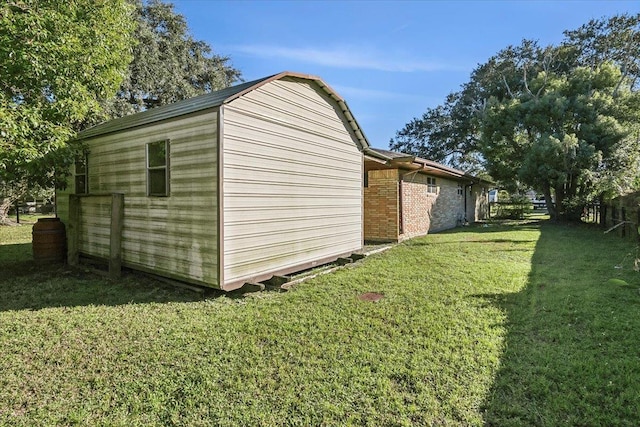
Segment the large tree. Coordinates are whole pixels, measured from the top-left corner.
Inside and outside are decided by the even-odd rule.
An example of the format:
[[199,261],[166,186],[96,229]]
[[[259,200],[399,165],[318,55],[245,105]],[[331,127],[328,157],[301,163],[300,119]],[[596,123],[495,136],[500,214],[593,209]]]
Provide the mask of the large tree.
[[174,10],[173,4],[155,0],[146,2],[135,0],[137,23],[135,35],[138,42],[133,51],[133,59],[129,66],[127,75],[114,98],[107,102],[109,117],[118,117],[142,111],[227,87],[240,78],[240,72],[229,64],[229,58],[215,54],[212,49],[206,42],[194,39],[190,33],[185,17]]
[[450,162],[476,158],[481,159],[488,172],[503,185],[513,188],[528,187],[546,193],[548,202],[552,192],[557,203],[550,205],[552,217],[574,219],[587,198],[618,193],[638,184],[639,141],[638,130],[639,117],[638,90],[640,83],[640,14],[632,16],[624,15],[592,21],[573,31],[566,31],[564,41],[557,46],[540,47],[537,42],[524,40],[519,46],[507,47],[475,69],[461,91],[450,96],[443,106],[428,110],[422,118],[411,121],[391,142],[391,148]]
[[458,168],[477,173],[481,170],[481,161],[475,148],[477,144],[479,136],[474,118],[474,114],[478,107],[472,102],[478,97],[470,96],[474,88],[470,85],[466,85],[461,91],[449,94],[443,105],[428,109],[420,118],[414,118],[390,140],[390,149],[401,152],[409,153]]
[[628,173],[630,164],[636,163],[640,155],[636,147],[621,158],[621,149],[636,146],[638,137],[633,128],[634,120],[640,120],[640,97],[630,90],[630,83],[623,76],[619,68],[610,63],[604,63],[593,70],[587,67],[577,67],[564,74],[546,69],[521,80],[521,84],[508,89],[510,95],[501,99],[492,96],[480,121],[482,138],[479,147],[485,158],[487,168],[494,178],[504,182],[516,178],[525,185],[544,193],[551,216],[558,219],[578,220],[585,202],[610,189],[607,177]]
[[66,143],[82,125],[100,110],[100,101],[111,96],[119,86],[131,59],[132,35],[134,27],[133,8],[126,0],[95,1],[15,0],[2,2],[0,9],[0,221],[5,222],[8,207],[28,185],[53,186],[56,180],[55,171],[63,171],[73,158],[73,154]]

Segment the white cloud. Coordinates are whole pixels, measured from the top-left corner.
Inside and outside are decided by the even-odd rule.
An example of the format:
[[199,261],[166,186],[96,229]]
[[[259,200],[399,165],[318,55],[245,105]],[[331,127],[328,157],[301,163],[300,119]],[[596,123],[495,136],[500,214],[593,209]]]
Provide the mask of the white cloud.
[[406,54],[402,55],[392,52],[386,52],[353,46],[342,46],[326,48],[306,47],[290,47],[271,45],[237,45],[227,47],[227,51],[235,52],[241,54],[266,58],[278,58],[298,61],[312,64],[345,69],[363,69],[394,72],[424,72],[446,70],[462,70],[462,67],[435,61],[430,61],[419,58],[412,58]]
[[419,100],[425,98],[416,94],[409,94],[373,89],[367,89],[348,86],[337,85],[331,87],[334,89],[342,96],[346,99],[356,98],[366,100],[383,100],[394,101],[392,100],[400,101]]

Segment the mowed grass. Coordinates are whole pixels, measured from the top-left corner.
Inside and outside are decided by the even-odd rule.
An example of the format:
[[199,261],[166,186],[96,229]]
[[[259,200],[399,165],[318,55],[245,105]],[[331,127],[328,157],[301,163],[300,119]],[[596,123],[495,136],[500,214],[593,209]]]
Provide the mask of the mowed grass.
[[[259,425],[263,426],[356,425],[382,426],[439,425],[640,425],[639,274],[632,269],[636,249],[631,243],[588,227],[567,227],[537,221],[459,229],[409,241],[339,271],[312,279],[286,293],[264,292],[246,296],[194,293],[130,274],[116,284],[86,270],[36,266],[30,260],[30,227],[0,227],[0,425],[217,426]],[[356,298],[364,292],[381,292],[385,297],[376,304]]]

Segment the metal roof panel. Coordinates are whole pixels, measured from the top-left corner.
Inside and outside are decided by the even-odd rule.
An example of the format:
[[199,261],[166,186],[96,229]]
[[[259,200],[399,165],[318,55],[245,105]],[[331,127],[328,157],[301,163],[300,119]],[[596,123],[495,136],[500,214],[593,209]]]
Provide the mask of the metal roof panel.
[[234,86],[167,105],[158,107],[138,113],[104,122],[80,132],[76,138],[80,140],[120,131],[145,125],[220,106],[237,98],[274,80],[289,77],[311,80],[315,82],[337,102],[357,138],[361,150],[367,150],[370,145],[364,133],[350,111],[345,101],[329,86],[318,77],[311,75],[285,71],[280,73]]
[[220,106],[227,99],[254,86],[258,85],[263,81],[268,79],[274,76],[270,76],[264,78],[244,83],[206,94],[187,99],[170,104],[154,108],[138,113],[107,121],[87,129],[81,132],[77,135],[77,139],[85,139],[100,135],[116,132],[127,129],[141,126],[159,121],[184,115]]

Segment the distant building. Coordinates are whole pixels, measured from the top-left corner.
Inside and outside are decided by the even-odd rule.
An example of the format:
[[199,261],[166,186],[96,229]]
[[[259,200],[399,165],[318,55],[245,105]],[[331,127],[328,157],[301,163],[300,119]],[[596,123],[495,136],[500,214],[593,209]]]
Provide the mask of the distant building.
[[451,228],[484,219],[489,217],[488,193],[492,183],[455,169],[430,160],[392,151],[376,149],[370,149],[365,152],[364,233],[365,241],[391,241],[395,242]]

